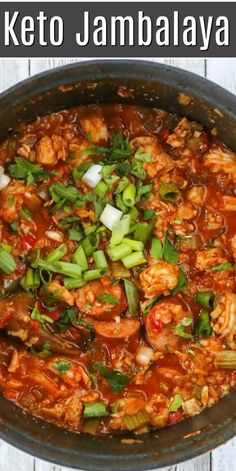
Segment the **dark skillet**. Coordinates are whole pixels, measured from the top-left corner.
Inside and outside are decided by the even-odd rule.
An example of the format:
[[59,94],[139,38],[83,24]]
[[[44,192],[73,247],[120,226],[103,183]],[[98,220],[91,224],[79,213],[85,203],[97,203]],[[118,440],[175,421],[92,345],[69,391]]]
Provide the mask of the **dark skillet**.
[[[114,102],[143,104],[161,107],[200,122],[210,129],[215,127],[221,140],[236,151],[236,97],[218,86],[193,74],[175,68],[143,61],[120,60],[110,61],[102,61],[84,62],[55,69],[29,79],[3,93],[0,97],[0,139],[6,138],[8,131],[20,121],[31,120],[40,115],[79,105],[98,102]],[[151,469],[174,464],[197,456],[221,444],[236,434],[236,390],[227,395],[219,404],[205,411],[199,416],[189,419],[172,427],[137,437],[138,441],[128,444],[121,443],[121,438],[133,438],[129,435],[93,437],[88,435],[78,435],[64,431],[24,413],[11,403],[0,397],[0,437],[15,446],[42,459],[66,466],[94,471],[119,470],[133,471]],[[179,103],[179,93],[191,96],[191,102],[187,107]]]

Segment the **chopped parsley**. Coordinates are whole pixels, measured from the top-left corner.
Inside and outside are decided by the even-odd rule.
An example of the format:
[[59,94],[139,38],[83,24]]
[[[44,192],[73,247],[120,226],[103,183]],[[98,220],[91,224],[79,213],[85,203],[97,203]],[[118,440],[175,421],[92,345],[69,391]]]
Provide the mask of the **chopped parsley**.
[[175,412],[182,406],[183,402],[183,400],[180,394],[176,394],[173,399],[173,400],[170,405],[169,410],[171,412]]
[[59,360],[53,363],[53,367],[59,372],[62,374],[66,373],[72,366],[72,364],[70,362],[62,360]]
[[44,314],[41,314],[39,311],[37,303],[36,303],[31,313],[31,319],[36,320],[43,326],[44,326],[46,322],[51,323],[53,323],[53,319],[48,316]]
[[192,318],[184,317],[180,322],[173,330],[175,334],[183,338],[188,339],[192,339],[192,334],[185,332],[185,328],[191,325],[192,325]]
[[113,294],[109,293],[101,292],[97,297],[99,300],[100,301],[107,304],[120,304],[120,302]]

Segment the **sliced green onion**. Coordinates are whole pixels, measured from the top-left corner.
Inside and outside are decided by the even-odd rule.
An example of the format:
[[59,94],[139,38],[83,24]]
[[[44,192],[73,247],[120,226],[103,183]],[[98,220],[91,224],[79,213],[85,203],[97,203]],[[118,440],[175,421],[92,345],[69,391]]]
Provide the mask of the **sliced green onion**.
[[178,261],[178,254],[176,250],[173,246],[168,239],[166,235],[165,236],[163,244],[163,256],[166,261],[172,264],[176,265]]
[[125,235],[129,233],[130,223],[130,219],[131,221],[130,215],[126,214],[128,215],[124,215],[120,221],[113,226],[112,231],[112,235],[110,240],[110,244],[113,245],[117,245],[121,243],[123,239],[124,235]]
[[127,269],[132,268],[138,265],[146,263],[146,260],[142,252],[140,251],[138,252],[134,252],[122,258],[122,261]]
[[101,402],[95,402],[93,403],[85,403],[84,406],[84,416],[85,418],[98,417],[104,417],[109,415],[108,410],[107,412],[105,403]]
[[108,264],[104,253],[102,250],[100,250],[95,252],[94,251],[93,256],[96,268],[101,268],[106,269],[108,268]]
[[149,424],[150,420],[150,418],[148,414],[145,410],[142,410],[134,414],[128,415],[129,414],[124,415],[123,419],[127,428],[131,431],[134,430],[144,427],[144,426]]
[[46,257],[45,261],[49,263],[54,263],[52,262],[58,261],[66,255],[67,251],[67,246],[64,244],[62,244],[48,254]]
[[216,271],[227,270],[231,268],[232,268],[232,264],[228,262],[224,263],[223,263],[213,267],[212,270],[212,271]]
[[132,281],[125,279],[124,282],[125,290],[127,298],[129,311],[132,314],[136,314],[139,306],[139,296],[138,291],[136,287]]
[[139,213],[139,212],[136,207],[132,207],[129,211],[129,213],[128,213],[130,216],[132,222],[136,221],[137,217],[138,219]]
[[86,256],[83,248],[81,244],[76,250],[73,255],[72,257],[72,261],[76,264],[80,266],[83,271],[88,269],[88,264]]
[[224,369],[228,369],[232,370],[236,369],[236,351],[229,350],[227,351],[220,351],[215,353],[215,360],[217,367]]
[[104,272],[104,269],[100,269],[96,268],[98,269],[87,270],[89,271],[84,272],[84,279],[86,282],[94,280],[99,279],[103,276]]
[[132,250],[137,251],[142,251],[144,247],[144,246],[143,242],[127,238],[125,238],[124,237],[123,242],[130,246]]
[[33,270],[32,268],[28,268],[25,277],[25,285],[27,289],[37,289],[40,285],[40,277],[38,272]]
[[109,247],[108,246],[107,252],[109,256],[109,257],[112,261],[116,261],[122,259],[122,258],[127,256],[127,255],[131,254],[132,250],[130,246],[127,244],[122,242],[121,244],[115,246]]
[[180,394],[176,394],[174,397],[173,401],[172,401],[170,406],[169,409],[170,412],[175,412],[182,406],[183,402],[183,400]]
[[156,214],[155,210],[150,209],[150,210],[148,209],[146,210],[144,210],[143,215],[144,220],[150,220],[155,218]]
[[16,263],[13,257],[7,252],[4,249],[0,248],[0,270],[4,272],[5,274],[10,275],[15,271],[16,267]]
[[147,242],[151,236],[155,225],[153,224],[149,224],[145,222],[140,223],[136,224],[134,232],[134,239],[138,240],[144,243],[145,246]]
[[8,253],[10,253],[12,249],[12,246],[8,244],[1,242],[0,244],[0,248],[2,249]]
[[151,256],[157,259],[161,259],[163,256],[163,248],[162,244],[160,240],[156,238],[153,238],[151,243],[151,247],[150,252]]
[[202,306],[206,308],[213,308],[214,297],[215,297],[213,292],[209,291],[204,291],[206,292],[198,292],[195,297],[196,301]]
[[95,187],[94,192],[95,194],[101,198],[105,198],[104,197],[106,194],[108,190],[108,185],[104,182],[102,181]]
[[126,269],[121,261],[116,261],[118,262],[112,262],[111,267],[112,277],[116,279],[120,279],[129,278],[131,275],[130,271]]
[[74,278],[81,278],[81,276],[82,270],[80,266],[74,263],[64,262],[58,261],[54,263],[54,265],[56,272],[69,277]]
[[75,289],[83,287],[86,283],[84,279],[80,278],[76,279],[70,278],[64,278],[63,283],[64,281],[64,286],[68,289]]
[[162,183],[159,188],[159,193],[162,199],[166,201],[177,202],[181,199],[181,193],[178,187],[175,183]]
[[95,225],[88,225],[90,226],[84,227],[84,232],[85,236],[91,235],[92,234],[96,232],[97,230],[97,226]]
[[179,293],[183,291],[188,285],[188,280],[184,272],[181,268],[179,268],[178,281],[176,287],[172,290],[172,294],[174,295]]
[[201,312],[198,320],[194,328],[194,335],[197,337],[202,338],[207,337],[212,335],[213,330],[211,326],[211,320],[210,315],[208,312],[204,311],[202,312]]
[[70,186],[66,187],[60,182],[56,182],[56,183],[50,186],[49,190],[54,201],[54,202],[58,203],[59,202],[61,198],[69,201],[74,202],[77,197],[78,197],[79,193],[76,187],[74,186]]
[[135,186],[133,183],[131,183],[124,189],[123,194],[123,201],[125,205],[129,207],[133,207],[135,204],[136,187]]
[[43,284],[45,284],[49,283],[52,279],[52,275],[49,270],[41,269],[40,268],[39,273],[40,277]]
[[99,241],[99,236],[95,234],[91,234],[91,235],[85,238],[82,243],[82,246],[86,256],[88,257],[91,256],[96,249],[98,245]]

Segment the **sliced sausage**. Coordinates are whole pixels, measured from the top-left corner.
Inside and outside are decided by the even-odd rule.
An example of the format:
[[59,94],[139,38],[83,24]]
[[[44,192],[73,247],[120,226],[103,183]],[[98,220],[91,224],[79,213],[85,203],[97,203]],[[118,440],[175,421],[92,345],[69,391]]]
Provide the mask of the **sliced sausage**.
[[110,322],[100,321],[94,321],[93,325],[94,325],[97,334],[104,339],[114,341],[114,340],[121,341],[127,341],[138,337],[140,329],[140,322],[137,320],[123,319],[119,322],[111,321]]

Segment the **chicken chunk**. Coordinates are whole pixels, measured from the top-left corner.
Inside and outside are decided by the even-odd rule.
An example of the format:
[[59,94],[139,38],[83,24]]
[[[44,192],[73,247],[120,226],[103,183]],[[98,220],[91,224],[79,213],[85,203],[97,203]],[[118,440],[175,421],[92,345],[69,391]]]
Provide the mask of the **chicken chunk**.
[[222,147],[223,148],[217,147],[219,148],[211,149],[206,156],[204,162],[204,166],[214,173],[223,173],[229,177],[232,181],[236,182],[236,155],[232,152]]
[[212,326],[215,333],[225,339],[228,346],[234,349],[236,348],[236,294],[227,292],[221,295],[218,299],[216,306],[213,312],[211,312]]
[[137,137],[130,141],[130,145],[133,150],[138,150],[150,155],[152,158],[152,162],[144,162],[144,168],[150,178],[154,178],[156,175],[160,175],[168,172],[174,168],[174,162],[170,157],[162,148],[155,137],[150,137],[144,136],[146,137]]
[[190,202],[198,205],[201,206],[203,205],[206,197],[206,188],[203,186],[198,185],[194,186],[189,190],[187,194],[187,198]]
[[99,143],[100,141],[107,142],[108,140],[108,132],[106,124],[104,119],[102,115],[96,114],[92,114],[88,117],[80,118],[80,123],[89,138],[90,138],[93,143]]
[[196,257],[196,263],[195,265],[197,269],[202,270],[206,270],[214,267],[223,263],[227,263],[228,261],[223,252],[221,248],[212,248],[210,249],[205,249],[197,252]]
[[178,282],[178,275],[179,271],[178,267],[169,263],[165,261],[160,261],[160,262],[146,269],[140,274],[140,278],[141,284],[145,294],[145,297],[149,299],[160,295],[168,295],[174,289]]
[[189,220],[195,218],[197,214],[197,210],[193,205],[193,204],[189,202],[184,202],[186,203],[183,203],[179,206],[175,215],[175,219],[185,220]]
[[78,394],[75,394],[66,399],[62,399],[57,402],[54,406],[50,407],[43,407],[40,411],[45,418],[49,419],[58,423],[58,419],[66,427],[70,429],[78,431],[80,427],[82,417],[83,407],[82,403]]
[[0,195],[0,215],[7,223],[11,223],[19,218],[19,213],[23,206],[24,200],[24,196],[26,192],[27,187],[23,183],[19,181],[15,181],[10,183],[5,189],[3,189]]
[[191,123],[184,117],[178,124],[175,129],[173,133],[168,136],[167,143],[172,146],[170,147],[178,148],[184,146],[186,139],[187,139],[191,136],[192,132],[192,130]]
[[40,139],[36,145],[36,160],[39,164],[46,165],[51,165],[55,164],[59,160],[65,160],[67,156],[67,144],[65,140],[61,136],[57,135],[51,135],[53,137],[45,136]]

